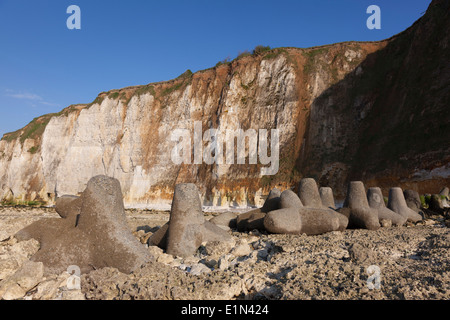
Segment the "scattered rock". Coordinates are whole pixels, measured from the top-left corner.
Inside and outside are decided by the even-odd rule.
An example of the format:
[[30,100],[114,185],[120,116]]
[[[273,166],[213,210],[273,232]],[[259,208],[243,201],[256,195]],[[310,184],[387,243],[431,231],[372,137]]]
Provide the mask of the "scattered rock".
[[230,253],[234,255],[235,256],[240,257],[249,255],[252,251],[252,249],[249,245],[246,240],[240,240],[236,245],[231,251]]
[[221,256],[229,253],[233,247],[235,247],[236,243],[235,243],[234,239],[231,238],[230,240],[226,241],[211,241],[207,243],[206,244],[204,248],[205,252],[206,255],[211,256],[216,259]]
[[18,271],[8,278],[4,280],[0,283],[0,299],[11,300],[23,298],[27,292],[35,287],[42,280],[44,273],[44,268],[43,263],[39,262],[26,261]]
[[353,243],[348,249],[349,255],[351,260],[356,263],[360,264],[368,262],[373,259],[374,254],[372,250],[361,245],[357,243]]
[[392,226],[392,220],[388,219],[381,218],[380,220],[379,218],[379,220],[381,227],[387,228]]
[[198,276],[202,274],[208,273],[212,272],[210,271],[212,270],[205,265],[201,263],[196,263],[198,264],[194,264],[190,269],[189,273],[193,275]]

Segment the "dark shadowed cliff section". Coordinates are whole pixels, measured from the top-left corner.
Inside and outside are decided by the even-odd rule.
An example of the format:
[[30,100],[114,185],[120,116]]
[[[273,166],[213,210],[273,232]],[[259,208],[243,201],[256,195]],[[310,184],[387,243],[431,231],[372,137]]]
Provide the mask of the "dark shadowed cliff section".
[[[371,54],[352,72],[346,75],[344,79],[326,90],[313,102],[308,134],[305,146],[306,157],[298,161],[301,171],[318,178],[321,184],[334,186],[336,191],[342,196],[345,191],[342,181],[363,180],[369,186],[379,186],[385,189],[394,186],[416,189],[420,192],[438,192],[443,185],[450,184],[450,116],[448,107],[450,100],[450,1],[441,0],[432,2],[426,14],[411,27],[390,40],[386,47]],[[331,141],[328,145],[325,139]],[[333,124],[339,128],[332,128]]]

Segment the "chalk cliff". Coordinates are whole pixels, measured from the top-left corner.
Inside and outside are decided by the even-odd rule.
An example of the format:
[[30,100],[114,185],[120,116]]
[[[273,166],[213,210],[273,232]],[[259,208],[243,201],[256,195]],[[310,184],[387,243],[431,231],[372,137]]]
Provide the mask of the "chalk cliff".
[[[91,104],[70,106],[58,113],[41,116],[16,132],[5,134],[0,142],[0,200],[39,200],[52,203],[56,196],[81,193],[92,176],[103,174],[117,178],[121,183],[125,205],[130,206],[153,206],[170,203],[175,183],[193,182],[201,189],[204,205],[260,205],[270,189],[275,186],[285,188],[295,186],[302,177],[315,177],[321,186],[331,186],[338,197],[343,197],[349,180],[363,180],[367,187],[378,186],[384,190],[393,186],[413,188],[420,192],[438,192],[444,184],[450,185],[450,120],[447,107],[450,100],[450,32],[449,1],[438,0],[432,2],[426,14],[407,30],[385,41],[373,42],[348,42],[305,49],[293,48],[278,48],[239,58],[193,74],[189,70],[174,80],[102,92]],[[194,137],[194,123],[201,124],[202,132],[212,128],[222,132],[239,129],[279,129],[279,172],[272,176],[261,176],[262,164],[238,164],[175,164],[170,157],[176,142],[170,140],[175,129],[188,129]]]

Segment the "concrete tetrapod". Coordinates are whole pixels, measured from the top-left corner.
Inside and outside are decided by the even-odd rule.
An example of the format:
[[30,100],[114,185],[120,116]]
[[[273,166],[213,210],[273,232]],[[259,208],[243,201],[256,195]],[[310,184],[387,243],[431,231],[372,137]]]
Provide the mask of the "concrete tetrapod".
[[321,187],[319,188],[319,192],[322,202],[322,203],[325,207],[330,208],[334,210],[336,209],[336,207],[335,203],[332,189],[329,187]]
[[80,197],[63,197],[57,200],[56,209],[62,219],[55,219],[36,222],[18,232],[16,238],[23,241],[32,238],[37,239],[41,245],[40,249],[30,260],[44,263],[45,274],[59,274],[72,265],[78,266],[82,273],[105,267],[114,267],[125,273],[130,273],[153,258],[148,251],[132,234],[128,226],[124,210],[122,194],[119,181],[116,179],[104,176],[96,176],[89,180],[86,188]]
[[368,202],[370,207],[378,211],[378,216],[379,220],[383,219],[387,219],[391,221],[393,225],[400,226],[404,225],[406,223],[407,219],[404,217],[387,208],[385,204],[381,189],[378,187],[370,187],[367,192],[367,196]]
[[[332,190],[330,187],[327,191],[325,188],[324,192],[327,193],[326,197],[327,205],[324,205],[322,198],[320,194],[319,189],[315,180],[311,178],[304,178],[300,181],[299,188],[299,197],[304,205],[305,207],[312,208],[323,209],[333,213],[339,220],[339,231],[342,231],[346,229],[348,225],[348,217],[335,210],[328,205],[334,204],[334,198],[332,194]],[[330,191],[331,193],[331,199],[330,196]]]
[[398,187],[395,187],[390,189],[389,193],[388,208],[406,218],[408,221],[415,222],[422,220],[422,217],[418,213],[411,209],[407,206],[406,201],[402,189]]
[[319,190],[316,181],[312,178],[302,178],[299,184],[298,195],[300,199],[304,206],[314,208],[322,208],[323,206],[322,200],[320,196]]
[[378,211],[370,207],[367,200],[365,188],[363,182],[359,181],[351,181],[348,186],[347,192],[347,196],[345,200],[344,205],[342,212],[347,212],[349,221],[349,228],[362,228],[372,230],[377,230],[380,226],[378,215]]
[[242,232],[245,231],[250,231],[256,229],[261,231],[265,231],[264,223],[264,219],[267,213],[270,211],[276,210],[280,208],[280,200],[281,192],[278,188],[273,188],[270,192],[264,204],[261,208],[256,209],[240,214],[236,219],[236,224],[238,231]]
[[272,211],[267,214],[264,219],[264,225],[267,231],[272,233],[287,234],[300,234],[315,235],[338,230],[340,226],[338,216],[331,210],[320,208],[313,208],[305,207],[297,195],[292,190],[284,190],[280,197],[281,209]]
[[409,190],[404,190],[403,192],[407,206],[411,209],[418,213],[421,209],[421,202],[420,197],[418,192],[413,190],[407,189]]
[[205,220],[202,210],[201,202],[199,192],[195,184],[189,183],[176,185],[173,198],[167,232],[167,253],[175,256],[186,257],[193,255],[203,242],[214,241],[228,241],[232,237],[225,231],[211,222]]
[[232,237],[225,231],[209,221],[206,221],[202,211],[202,207],[200,198],[200,194],[195,184],[191,183],[176,184],[170,212],[169,225],[167,232],[167,253],[175,256],[186,257],[193,255],[203,242],[214,241],[228,241]]

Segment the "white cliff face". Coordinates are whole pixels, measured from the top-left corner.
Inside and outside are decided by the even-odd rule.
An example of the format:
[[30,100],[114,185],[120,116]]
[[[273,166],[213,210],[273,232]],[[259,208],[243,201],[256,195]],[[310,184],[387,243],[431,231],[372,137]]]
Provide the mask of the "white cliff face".
[[[132,95],[129,100],[105,96],[90,106],[69,113],[53,116],[47,125],[40,140],[39,152],[34,153],[26,152],[37,142],[27,138],[22,145],[17,138],[11,142],[1,141],[0,148],[4,154],[0,160],[3,169],[1,173],[2,198],[11,190],[15,198],[29,199],[32,191],[45,201],[50,201],[56,196],[81,193],[92,176],[103,174],[120,180],[126,206],[167,205],[171,200],[172,187],[176,184],[188,179],[201,183],[202,176],[208,176],[210,185],[202,188],[204,204],[224,206],[245,206],[263,201],[258,196],[250,201],[247,195],[250,191],[248,186],[237,186],[227,189],[222,184],[234,179],[245,180],[248,175],[247,170],[236,170],[236,163],[229,164],[195,165],[176,165],[171,158],[171,152],[176,143],[170,140],[173,130],[186,128],[191,134],[189,138],[194,139],[194,122],[200,123],[203,133],[208,129],[216,129],[221,133],[238,130],[280,129],[280,143],[286,143],[295,136],[296,123],[291,120],[296,115],[297,103],[295,97],[295,70],[282,54],[277,59],[263,60],[250,59],[249,63],[241,63],[233,72],[206,71],[199,75],[194,75],[190,82],[166,94],[161,93],[173,84],[166,84],[157,94],[149,92]],[[254,185],[254,190],[261,194],[261,188]],[[249,160],[247,147],[245,157],[248,166]],[[208,141],[202,141],[202,147],[206,148]]]
[[[130,207],[157,206],[166,206],[171,203],[173,189],[176,183],[187,182],[196,183],[201,191],[204,205],[225,206],[261,205],[271,185],[262,183],[261,168],[265,166],[258,157],[258,164],[249,164],[249,148],[245,152],[245,164],[226,163],[226,146],[223,145],[223,162],[210,164],[175,164],[170,155],[177,142],[171,141],[171,135],[177,129],[187,129],[193,150],[195,124],[202,126],[202,135],[209,129],[215,129],[222,134],[240,129],[245,130],[255,130],[259,143],[261,129],[279,129],[280,159],[282,177],[290,178],[291,171],[295,163],[295,154],[300,148],[307,123],[303,109],[329,85],[332,76],[323,69],[318,69],[312,78],[312,85],[302,71],[302,66],[292,62],[302,55],[302,51],[292,50],[287,54],[283,53],[267,59],[260,57],[246,57],[227,65],[199,72],[191,76],[145,87],[126,88],[109,93],[102,93],[94,104],[77,108],[52,116],[40,137],[21,142],[19,138],[0,140],[0,200],[12,194],[15,199],[26,199],[35,198],[51,202],[57,196],[82,193],[91,177],[102,174],[117,178],[121,183],[125,205]],[[352,59],[363,59],[361,53],[353,51],[346,55]],[[331,61],[334,57],[324,54],[318,59]],[[203,140],[201,144],[203,152],[210,142]],[[340,125],[333,119],[330,127]],[[38,152],[28,152],[33,146]],[[191,159],[195,161],[192,149]]]

